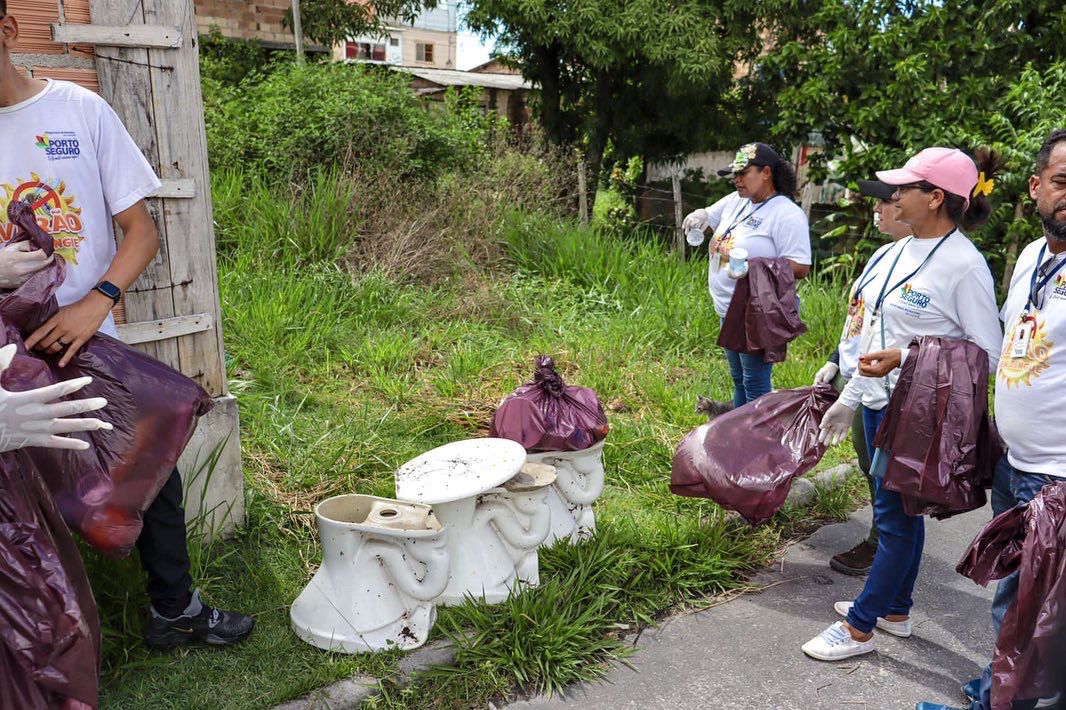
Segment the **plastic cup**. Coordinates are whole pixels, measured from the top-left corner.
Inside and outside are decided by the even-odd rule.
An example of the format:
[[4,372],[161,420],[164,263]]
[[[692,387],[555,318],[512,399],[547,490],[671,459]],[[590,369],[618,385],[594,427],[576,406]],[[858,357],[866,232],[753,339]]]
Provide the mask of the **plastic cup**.
[[697,247],[701,245],[705,239],[705,235],[702,229],[695,228],[690,230],[686,234],[686,241],[690,246]]
[[735,274],[742,274],[747,272],[748,267],[747,265],[748,253],[744,248],[736,247],[729,251],[729,269]]

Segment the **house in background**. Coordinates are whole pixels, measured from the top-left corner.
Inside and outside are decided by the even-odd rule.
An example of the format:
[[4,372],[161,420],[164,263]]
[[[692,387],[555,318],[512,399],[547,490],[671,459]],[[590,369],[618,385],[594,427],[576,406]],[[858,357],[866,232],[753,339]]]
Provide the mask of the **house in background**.
[[469,71],[405,66],[397,66],[393,69],[411,75],[411,86],[418,96],[429,102],[443,102],[448,87],[476,87],[479,91],[479,102],[483,111],[496,113],[509,122],[512,129],[518,132],[526,130],[530,123],[529,96],[535,87],[518,73],[507,71],[479,71],[484,65]]
[[454,69],[457,65],[458,30],[458,2],[453,0],[440,3],[435,9],[424,11],[410,24],[397,19],[386,19],[386,33],[383,37],[369,35],[352,38],[343,45],[334,48],[333,56],[336,61],[362,62],[446,69]]
[[[223,36],[236,39],[253,40],[270,49],[296,50],[293,32],[283,24],[286,14],[291,8],[291,0],[257,0],[253,3],[246,0],[194,0],[197,30],[201,34],[209,34],[216,26]],[[326,47],[309,42],[304,50],[311,53],[325,53],[329,51]]]

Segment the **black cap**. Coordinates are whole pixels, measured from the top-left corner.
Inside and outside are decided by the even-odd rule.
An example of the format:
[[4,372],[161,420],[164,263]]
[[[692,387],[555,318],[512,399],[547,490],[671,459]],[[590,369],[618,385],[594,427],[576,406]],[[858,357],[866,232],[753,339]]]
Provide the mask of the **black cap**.
[[861,194],[881,200],[890,201],[896,191],[896,187],[875,179],[876,180],[858,180],[858,187]]
[[772,167],[782,162],[781,158],[775,150],[765,143],[750,143],[743,146],[737,151],[732,165],[722,170],[717,171],[719,176],[724,177],[734,175],[742,171],[751,165]]

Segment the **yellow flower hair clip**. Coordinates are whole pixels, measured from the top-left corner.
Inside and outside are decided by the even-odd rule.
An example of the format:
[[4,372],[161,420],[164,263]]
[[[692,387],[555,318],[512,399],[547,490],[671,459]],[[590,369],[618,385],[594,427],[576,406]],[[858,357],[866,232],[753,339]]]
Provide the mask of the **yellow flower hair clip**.
[[990,195],[994,187],[994,180],[986,178],[985,172],[980,172],[978,181],[971,196],[976,197],[981,194],[983,194],[987,197]]

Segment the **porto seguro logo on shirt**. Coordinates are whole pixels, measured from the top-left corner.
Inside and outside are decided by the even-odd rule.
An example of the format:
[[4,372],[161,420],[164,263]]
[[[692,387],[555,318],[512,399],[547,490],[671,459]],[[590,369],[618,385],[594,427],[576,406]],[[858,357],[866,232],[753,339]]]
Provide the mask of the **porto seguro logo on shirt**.
[[1053,293],[1054,297],[1066,298],[1066,275],[1060,274],[1056,276],[1055,286]]
[[43,150],[50,161],[73,160],[80,157],[80,144],[75,132],[70,131],[50,132],[36,136],[35,146]]
[[902,301],[918,308],[924,309],[929,305],[931,298],[930,296],[913,289],[912,285],[909,283],[903,287],[900,297]]

